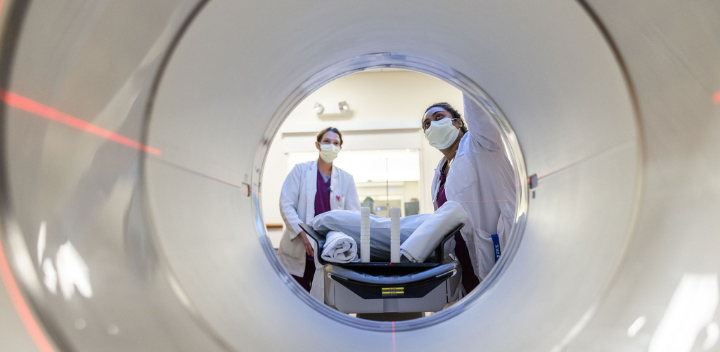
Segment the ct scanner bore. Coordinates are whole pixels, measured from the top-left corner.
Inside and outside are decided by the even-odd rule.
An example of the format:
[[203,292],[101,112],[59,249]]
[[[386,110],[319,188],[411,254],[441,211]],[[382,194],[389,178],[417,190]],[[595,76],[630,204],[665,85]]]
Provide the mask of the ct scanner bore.
[[[710,333],[717,324],[718,218],[720,190],[711,176],[720,171],[717,107],[711,96],[720,89],[719,6],[712,1],[655,3],[482,1],[447,4],[425,1],[411,5],[373,1],[358,3],[324,1],[247,3],[231,1],[35,1],[6,1],[3,7],[2,86],[2,253],[0,271],[5,289],[0,291],[2,350],[205,351],[343,349],[541,351],[663,350],[686,351],[717,348]],[[262,221],[257,217],[257,187],[265,149],[282,116],[311,77],[340,62],[386,52],[437,62],[482,87],[500,108],[518,139],[527,173],[540,176],[535,198],[529,200],[525,228],[514,257],[485,291],[446,320],[441,313],[420,325],[363,326],[341,321],[306,303],[263,251]],[[640,317],[646,318],[632,337],[626,330]]]
[[[528,179],[519,145],[512,129],[500,110],[485,92],[465,76],[437,62],[411,56],[387,53],[365,55],[342,61],[329,67],[314,75],[293,91],[271,119],[269,126],[277,126],[289,116],[292,110],[311,93],[327,83],[345,75],[360,71],[381,68],[410,69],[440,78],[460,89],[467,96],[476,100],[498,124],[498,128],[507,148],[507,154],[511,160],[518,184],[518,207],[515,218],[516,223],[509,235],[508,243],[499,262],[477,289],[460,302],[453,305],[453,309],[420,322],[375,324],[346,317],[324,308],[318,301],[307,296],[283,268],[265,234],[258,194],[262,193],[260,187],[256,187],[251,190],[254,206],[256,230],[261,236],[265,252],[277,272],[296,294],[308,304],[343,323],[381,331],[397,331],[420,328],[434,324],[440,320],[447,319],[461,312],[468,303],[467,297],[475,297],[481,294],[492,285],[504,267],[513,257],[520,241],[527,213],[528,199],[528,183],[518,181]],[[271,127],[266,133],[267,137],[258,151],[255,170],[261,170],[270,146],[267,141],[272,141],[279,127]],[[256,178],[262,180],[262,173]]]

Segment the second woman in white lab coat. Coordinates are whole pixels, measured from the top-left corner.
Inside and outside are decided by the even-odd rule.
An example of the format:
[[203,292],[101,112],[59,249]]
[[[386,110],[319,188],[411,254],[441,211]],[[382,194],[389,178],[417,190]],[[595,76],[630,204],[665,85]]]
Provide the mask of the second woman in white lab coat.
[[462,280],[465,292],[469,292],[479,284],[493,267],[506,243],[514,221],[516,206],[515,178],[513,169],[505,153],[499,132],[490,121],[490,117],[472,100],[464,95],[464,107],[466,126],[458,112],[447,103],[434,104],[427,109],[423,117],[422,124],[426,137],[432,146],[440,150],[445,155],[437,167],[431,190],[435,210],[448,200],[458,202],[468,214],[468,219],[460,235],[455,238],[455,253],[462,267]]
[[322,268],[316,265],[315,257],[322,253],[315,253],[312,245],[306,233],[299,227],[298,223],[307,223],[315,216],[327,211],[340,209],[360,211],[360,204],[355,184],[352,175],[334,166],[333,161],[337,156],[343,145],[341,132],[337,128],[330,127],[318,133],[315,144],[319,152],[319,158],[314,161],[298,164],[291,170],[282,187],[280,201],[280,210],[285,223],[285,230],[278,251],[279,258],[286,268],[301,285],[309,292],[313,288],[313,293],[317,298],[322,298],[322,292],[316,292],[318,287],[312,288],[314,281],[319,287],[323,280],[313,280],[314,277],[321,278]]

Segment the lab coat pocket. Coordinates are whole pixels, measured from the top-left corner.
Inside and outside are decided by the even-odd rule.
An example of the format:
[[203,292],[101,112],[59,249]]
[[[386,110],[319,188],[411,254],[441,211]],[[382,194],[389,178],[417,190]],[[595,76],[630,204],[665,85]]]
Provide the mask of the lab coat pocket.
[[292,239],[288,236],[283,236],[280,242],[285,241],[287,242],[284,246],[280,246],[285,250],[283,252],[290,257],[296,259],[305,259],[305,248],[302,239],[299,235]]
[[347,197],[344,197],[336,193],[332,193],[331,196],[331,204],[333,204],[336,206],[332,208],[335,210],[341,210],[346,208],[344,208],[345,202],[345,198]]
[[489,234],[481,229],[477,228],[473,228],[473,243],[468,243],[468,250],[475,256],[476,260],[473,264],[476,274],[479,278],[483,279],[495,264],[495,253],[496,249],[492,234]]

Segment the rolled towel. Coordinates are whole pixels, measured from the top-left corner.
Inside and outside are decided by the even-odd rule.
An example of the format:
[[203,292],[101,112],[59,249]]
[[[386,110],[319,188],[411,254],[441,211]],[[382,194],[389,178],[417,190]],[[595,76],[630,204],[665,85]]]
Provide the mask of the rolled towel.
[[[339,231],[353,238],[358,245],[362,244],[361,237],[361,213],[356,211],[342,210],[333,210],[317,215],[307,223],[317,232],[323,234],[332,231]],[[390,236],[391,218],[384,218],[371,214],[369,219],[370,221],[370,261],[375,262],[385,262],[390,261]],[[411,235],[430,214],[419,214],[406,217],[400,219],[400,241],[401,243]],[[362,257],[362,247],[359,252]]]
[[357,245],[355,240],[349,236],[339,231],[329,231],[326,237],[326,240],[321,257],[326,261],[338,263],[349,263],[358,259],[357,251]]
[[443,238],[459,225],[465,222],[468,216],[464,209],[456,202],[452,201],[448,201],[435,211],[435,213],[429,215],[425,220],[400,246],[400,254],[404,256],[411,262],[423,262],[431,255],[433,250],[439,245]]

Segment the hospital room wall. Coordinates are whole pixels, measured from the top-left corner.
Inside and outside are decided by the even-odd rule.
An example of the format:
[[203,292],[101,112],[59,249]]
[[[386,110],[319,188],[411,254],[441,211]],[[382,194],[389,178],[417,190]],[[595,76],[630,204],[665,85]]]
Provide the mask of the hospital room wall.
[[[421,212],[433,211],[430,189],[435,167],[442,156],[440,152],[429,145],[422,132],[420,121],[424,110],[434,102],[447,101],[462,113],[462,92],[437,78],[416,72],[400,70],[383,70],[357,73],[340,78],[318,89],[294,109],[276,135],[266,158],[262,182],[262,210],[266,224],[283,224],[279,208],[279,200],[281,187],[291,167],[288,163],[288,153],[311,151],[317,131],[329,126],[337,127],[343,132],[347,150],[384,150],[406,148],[418,149],[420,175],[415,192],[411,189],[414,182],[408,182],[403,188],[405,198],[419,198]],[[315,101],[325,105],[334,104],[345,100],[349,106],[349,112],[343,115],[317,115],[314,110]],[[282,228],[269,228],[268,233],[276,248],[282,233]],[[359,140],[373,140],[372,145],[353,145],[347,141],[352,138]],[[342,151],[338,158],[344,157]],[[297,141],[302,141],[299,147]]]

